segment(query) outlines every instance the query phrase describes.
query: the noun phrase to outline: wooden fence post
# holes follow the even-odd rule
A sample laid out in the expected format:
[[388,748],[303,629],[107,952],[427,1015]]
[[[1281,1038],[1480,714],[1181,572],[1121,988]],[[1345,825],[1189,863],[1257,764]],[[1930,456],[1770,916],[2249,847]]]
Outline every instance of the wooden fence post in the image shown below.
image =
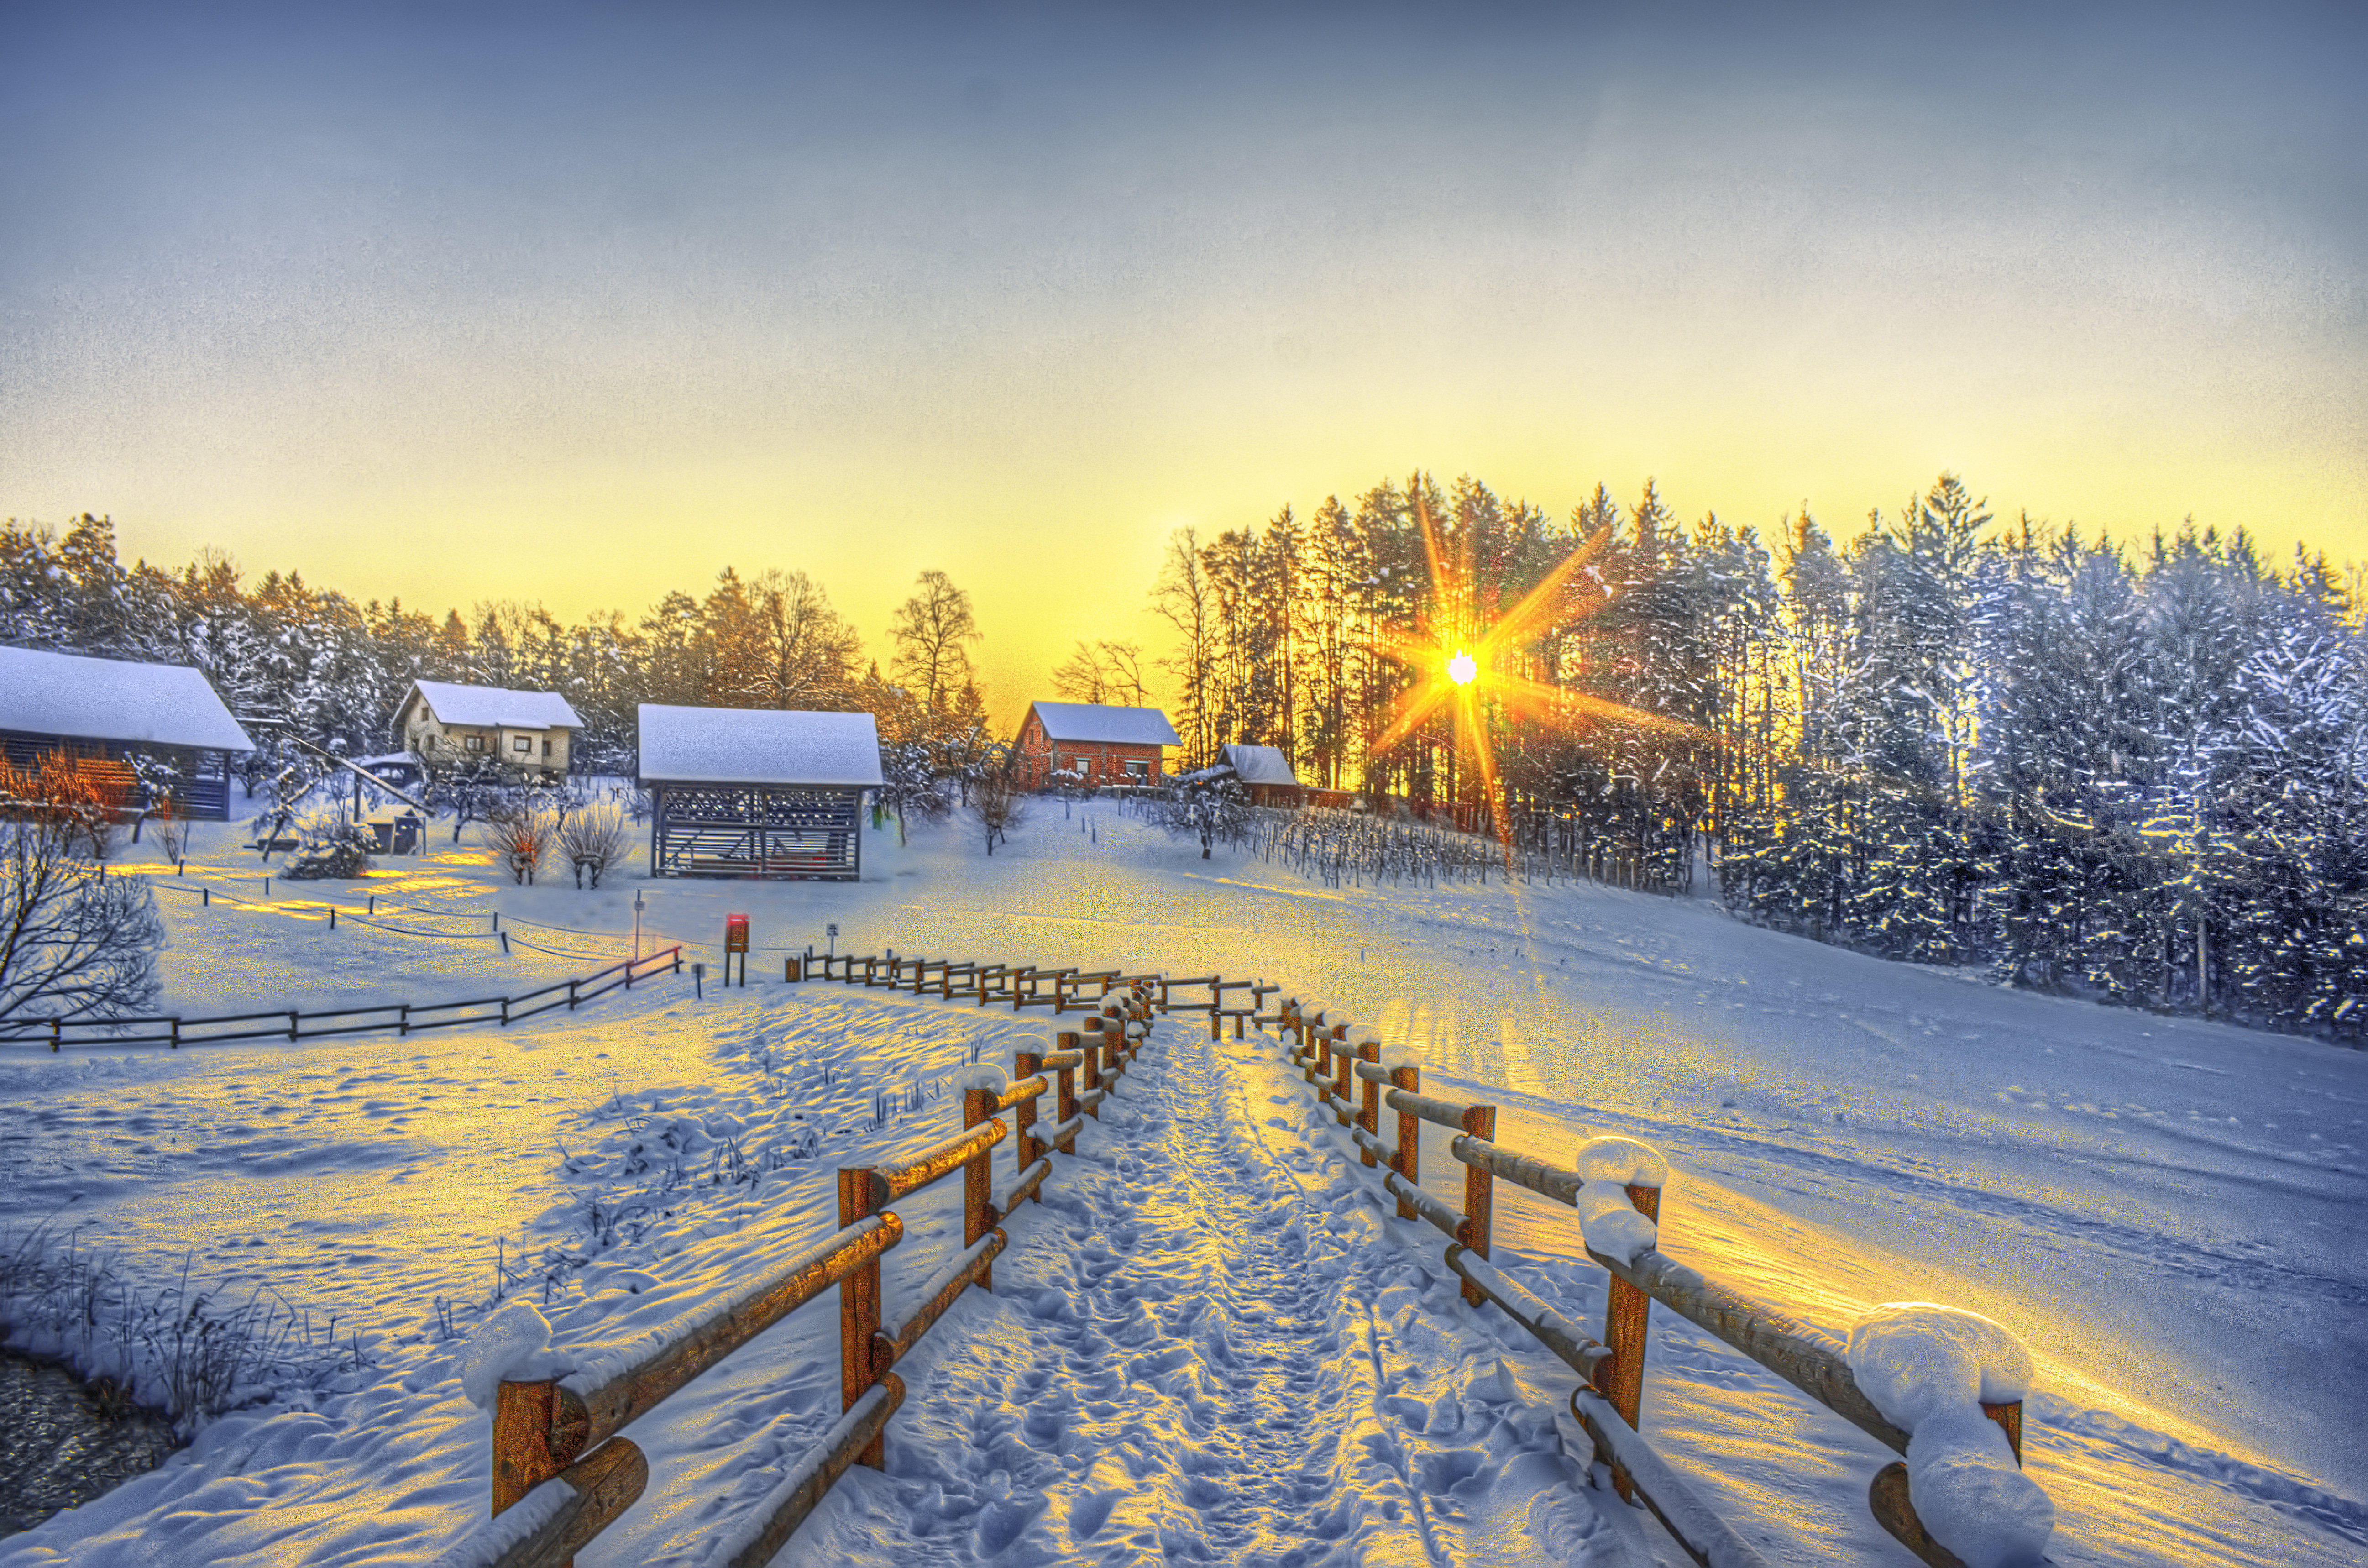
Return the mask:
[[[1401,1109],[1397,1114],[1396,1152],[1396,1170],[1402,1180],[1410,1187],[1419,1187],[1419,1149],[1421,1119],[1414,1114]],[[1393,1087],[1412,1094],[1420,1092],[1420,1075],[1418,1067],[1406,1065],[1395,1068],[1392,1074]],[[1397,1206],[1397,1218],[1410,1220],[1417,1217],[1413,1206],[1401,1198]]]
[[[840,1290],[843,1409],[851,1409],[874,1381],[872,1370],[872,1339],[880,1325],[880,1265],[876,1256],[842,1279]],[[871,1167],[842,1167],[838,1172],[840,1227],[844,1230],[871,1214]],[[877,1437],[855,1460],[874,1469],[884,1469],[884,1437]]]
[[[1033,1135],[1033,1126],[1037,1119],[1036,1098],[1030,1097],[1019,1100],[1014,1107],[1019,1170],[1023,1173],[1043,1153],[1044,1148]],[[1013,1082],[1019,1083],[1037,1075],[1041,1070],[1039,1053],[1019,1050],[1014,1056]],[[1041,1188],[1035,1199],[1041,1204]]]
[[[963,1180],[963,1242],[966,1249],[979,1242],[994,1226],[991,1162],[992,1145],[965,1163]],[[994,1119],[997,1096],[988,1090],[965,1089],[963,1100],[963,1125],[965,1131]],[[992,1264],[977,1276],[976,1283],[981,1287],[992,1290]]]
[[491,1511],[495,1516],[510,1508],[543,1482],[559,1473],[564,1465],[549,1448],[556,1386],[555,1379],[534,1381],[503,1381],[498,1384],[493,1425],[494,1455]]
[[[1604,1343],[1611,1353],[1596,1367],[1595,1385],[1632,1429],[1638,1427],[1641,1407],[1641,1391],[1647,1335],[1650,1297],[1629,1282],[1613,1275],[1609,1281]],[[1634,1209],[1657,1224],[1659,1188],[1632,1185],[1623,1188]],[[1633,1482],[1616,1463],[1612,1468],[1615,1486],[1624,1500],[1633,1497]]]
[[[1101,1086],[1101,1033],[1087,1033],[1083,1030],[1063,1030],[1053,1037],[1064,1051],[1076,1051],[1085,1058],[1085,1064],[1077,1074],[1084,1080],[1087,1093]],[[1101,1121],[1101,1101],[1095,1101],[1091,1106],[1087,1106],[1087,1115]],[[1087,1018],[1087,1028],[1097,1026],[1099,1018]],[[1068,1121],[1068,1115],[1060,1119]]]
[[[1490,1172],[1477,1165],[1465,1166],[1465,1218],[1458,1239],[1483,1259],[1490,1257],[1493,1196],[1493,1177]],[[1463,1133],[1483,1141],[1494,1142],[1495,1107],[1471,1106],[1465,1108],[1461,1119]],[[1467,1279],[1462,1286],[1463,1298],[1470,1304],[1479,1305],[1486,1297]]]
[[[1359,1123],[1370,1136],[1378,1139],[1378,1122],[1380,1086],[1377,1082],[1368,1079],[1362,1081],[1362,1102]],[[1380,1045],[1377,1040],[1369,1040],[1360,1043],[1357,1048],[1359,1060],[1378,1065]],[[1370,1146],[1360,1148],[1363,1165],[1373,1168],[1378,1163]]]

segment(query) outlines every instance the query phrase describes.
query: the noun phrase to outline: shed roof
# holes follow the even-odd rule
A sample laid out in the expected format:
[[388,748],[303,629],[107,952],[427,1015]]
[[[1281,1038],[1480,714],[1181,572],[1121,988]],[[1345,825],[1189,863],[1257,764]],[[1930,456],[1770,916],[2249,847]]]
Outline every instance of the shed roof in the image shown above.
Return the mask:
[[1274,746],[1227,742],[1222,749],[1224,760],[1232,766],[1237,778],[1245,784],[1297,787],[1301,784],[1282,753]]
[[412,686],[441,724],[493,728],[583,728],[583,722],[564,698],[555,692],[517,690],[419,679]]
[[255,745],[200,671],[191,667],[117,660],[19,648],[0,647],[0,729],[32,734],[221,750],[251,750]]
[[875,719],[871,713],[700,708],[643,704],[639,707],[639,773],[644,781],[760,785],[877,786],[882,784]]
[[1156,708],[1039,701],[1031,705],[1047,736],[1055,741],[1171,745],[1181,744],[1163,710]]

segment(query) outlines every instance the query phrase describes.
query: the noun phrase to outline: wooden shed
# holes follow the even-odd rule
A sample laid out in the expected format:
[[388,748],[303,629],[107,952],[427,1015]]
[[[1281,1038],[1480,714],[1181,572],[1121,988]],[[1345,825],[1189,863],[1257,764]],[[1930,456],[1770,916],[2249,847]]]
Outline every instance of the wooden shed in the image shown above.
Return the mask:
[[874,717],[870,714],[643,705],[639,709],[640,781],[652,794],[650,875],[856,880],[860,877],[864,791],[882,784]]
[[1285,755],[1275,746],[1227,742],[1221,749],[1221,763],[1233,768],[1235,778],[1247,790],[1252,805],[1295,808],[1306,803],[1307,790],[1298,779]]
[[22,648],[0,647],[0,751],[17,766],[29,766],[42,754],[63,750],[81,759],[81,766],[106,774],[132,806],[153,805],[130,766],[133,753],[145,754],[175,765],[183,778],[174,803],[181,815],[199,820],[229,820],[229,759],[232,753],[251,751],[255,745],[200,671],[191,667],[108,659]]

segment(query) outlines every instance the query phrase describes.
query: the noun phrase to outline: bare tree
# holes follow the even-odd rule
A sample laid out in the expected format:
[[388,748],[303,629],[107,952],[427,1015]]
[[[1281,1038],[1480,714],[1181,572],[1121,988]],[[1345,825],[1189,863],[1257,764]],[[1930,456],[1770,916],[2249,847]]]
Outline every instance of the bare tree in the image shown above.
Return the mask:
[[895,646],[890,670],[907,684],[929,712],[939,711],[974,678],[968,645],[982,639],[968,593],[955,585],[944,572],[933,569],[922,572],[916,579],[916,594],[897,609],[890,631]]
[[1016,760],[1017,753],[1006,743],[990,743],[986,759],[973,772],[968,781],[964,813],[982,831],[987,854],[991,857],[998,841],[1008,841],[1008,832],[1025,821],[1028,799]]
[[1216,751],[1214,688],[1218,612],[1215,591],[1204,568],[1196,530],[1188,527],[1173,532],[1153,595],[1154,609],[1177,631],[1180,641],[1172,654],[1159,663],[1178,678],[1178,714],[1188,767],[1205,766]]
[[614,803],[598,802],[584,806],[566,815],[558,827],[556,837],[558,850],[571,863],[578,889],[585,887],[587,871],[592,890],[599,888],[601,878],[621,856],[625,835],[624,813]]
[[537,801],[513,795],[490,807],[480,828],[479,841],[496,854],[518,885],[531,885],[542,861],[557,838],[558,819]]
[[24,769],[0,760],[0,1017],[110,1017],[136,1014],[153,1004],[157,992],[156,960],[165,940],[151,891],[143,879],[108,876],[92,854],[91,790],[63,754]]
[[1052,672],[1055,694],[1070,700],[1089,703],[1143,706],[1147,690],[1141,675],[1141,644],[1103,639],[1091,643],[1078,639],[1073,655]]

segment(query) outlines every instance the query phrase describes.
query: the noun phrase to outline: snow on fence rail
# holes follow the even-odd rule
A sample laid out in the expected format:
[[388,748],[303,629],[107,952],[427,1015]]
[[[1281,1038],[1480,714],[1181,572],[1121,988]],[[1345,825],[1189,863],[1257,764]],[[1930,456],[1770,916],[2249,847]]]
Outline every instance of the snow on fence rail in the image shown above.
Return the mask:
[[[1571,1404],[1623,1496],[1639,1495],[1696,1562],[1724,1568],[1763,1562],[1637,1434],[1649,1305],[1656,1301],[1724,1340],[1892,1449],[1907,1454],[1911,1437],[1861,1386],[1853,1363],[1861,1340],[1843,1341],[1658,1252],[1659,1199],[1667,1167],[1651,1148],[1626,1139],[1599,1139],[1581,1151],[1579,1170],[1567,1170],[1494,1142],[1495,1107],[1448,1102],[1420,1094],[1418,1066],[1369,1037],[1351,1045],[1345,1014],[1286,999],[1269,1020],[1290,1038],[1287,1053],[1397,1200],[1400,1218],[1423,1218],[1450,1238],[1444,1256],[1468,1302],[1493,1301],[1580,1376]],[[1490,1262],[1494,1182],[1500,1178],[1581,1212],[1588,1255],[1611,1275],[1602,1343]],[[2027,1484],[1992,1487],[1984,1498],[2008,1523],[1978,1516],[1952,1487],[1942,1533],[1979,1562],[2032,1561],[2010,1545],[1998,1555],[2001,1528],[2036,1551],[2053,1520],[2044,1495]],[[1938,1568],[1964,1568],[1964,1559],[1933,1535],[1910,1499],[1910,1466],[1894,1461],[1873,1478],[1869,1504],[1877,1521],[1920,1560]],[[1425,1120],[1456,1132],[1450,1153],[1467,1171],[1462,1213],[1419,1187],[1419,1126]],[[2021,1386],[2009,1375],[2013,1397],[1980,1403],[1981,1414],[1997,1425],[2019,1472],[2022,1445]],[[1987,1320],[1916,1303],[1947,1335],[1961,1319],[1997,1342],[2012,1340]],[[1934,1443],[1960,1456],[1981,1446],[1936,1426]],[[1394,1146],[1379,1135],[1383,1105],[1397,1113]],[[1878,1358],[1889,1403],[1900,1375]],[[1977,1361],[1977,1382],[1995,1376]]]
[[[169,1048],[262,1039],[307,1040],[389,1029],[404,1034],[472,1023],[509,1024],[563,1006],[572,1009],[655,972],[660,965],[680,971],[680,946],[609,966],[586,976],[553,983],[517,996],[497,996],[429,1005],[397,1003],[308,1012],[291,1008],[211,1017],[164,1016],[95,1020],[44,1017],[0,1020],[0,1043],[46,1043],[54,1053],[65,1044],[118,1046],[165,1044]],[[338,1022],[335,1027],[305,1028],[303,1024],[369,1017],[373,1015],[393,1015],[367,1022]],[[159,1027],[163,1032],[125,1034],[120,1029]],[[268,1019],[271,1028],[243,1028]],[[83,1031],[80,1038],[68,1037],[68,1030]]]
[[[1039,1201],[1053,1153],[1074,1153],[1076,1136],[1136,1057],[1155,1007],[1156,978],[862,955],[790,958],[784,977],[929,989],[948,996],[956,973],[985,1001],[1091,1010],[1076,1030],[1057,1030],[1051,1051],[1016,1051],[1011,1082],[989,1065],[964,1074],[962,1133],[899,1164],[839,1168],[839,1229],[815,1241],[766,1278],[563,1377],[499,1381],[495,1395],[491,1517],[438,1561],[438,1568],[556,1568],[625,1513],[647,1487],[647,1458],[620,1430],[831,1285],[839,1287],[843,1415],[767,1495],[710,1549],[708,1561],[750,1568],[770,1562],[849,1466],[884,1464],[884,1428],[906,1392],[894,1368],[972,1285],[992,1288],[992,1265],[1008,1244],[1000,1221],[1030,1198]],[[890,1205],[958,1172],[962,1176],[963,1248],[921,1286],[918,1303],[894,1324],[882,1322],[881,1258],[905,1240],[905,1221]],[[992,1152],[1016,1140],[1016,1177],[999,1196],[993,1191]],[[1037,1103],[1049,1093],[1055,1101],[1052,1126],[1040,1127]]]

